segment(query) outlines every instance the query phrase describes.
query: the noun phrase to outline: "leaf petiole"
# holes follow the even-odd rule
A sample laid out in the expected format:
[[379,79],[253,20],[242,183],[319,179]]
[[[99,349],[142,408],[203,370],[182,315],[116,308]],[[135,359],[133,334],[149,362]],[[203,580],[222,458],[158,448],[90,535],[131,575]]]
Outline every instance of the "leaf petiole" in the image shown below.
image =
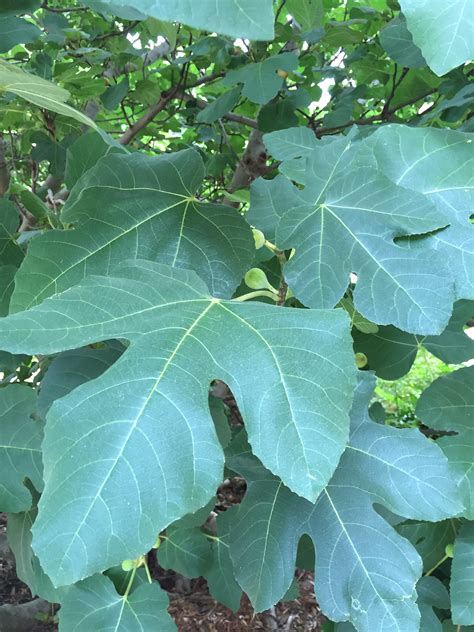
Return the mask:
[[258,290],[253,292],[248,293],[235,298],[234,301],[239,302],[243,302],[259,297],[266,297],[271,299],[275,301],[275,302],[279,300],[279,296],[271,291],[265,290]]
[[135,577],[137,571],[137,567],[135,566],[131,572],[130,580],[129,581],[125,592],[123,598],[126,601],[131,590]]

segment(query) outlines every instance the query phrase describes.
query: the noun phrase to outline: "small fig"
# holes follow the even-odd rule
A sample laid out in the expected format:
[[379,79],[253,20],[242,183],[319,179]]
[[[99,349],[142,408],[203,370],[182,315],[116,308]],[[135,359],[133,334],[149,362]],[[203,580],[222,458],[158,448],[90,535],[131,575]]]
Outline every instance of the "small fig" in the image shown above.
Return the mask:
[[259,268],[251,268],[246,274],[244,279],[246,284],[249,288],[257,290],[260,289],[269,289],[274,292],[274,288],[270,284],[264,271]]
[[278,76],[282,78],[282,79],[286,79],[287,78],[289,73],[286,71],[282,69],[278,69],[277,72]]
[[355,353],[355,357],[356,365],[359,369],[361,369],[367,366],[368,362],[368,360],[367,356],[363,353]]
[[134,569],[136,565],[135,560],[127,559],[128,560],[124,560],[121,565],[123,571],[127,572],[132,570]]
[[255,247],[257,250],[263,247],[266,241],[265,236],[263,232],[257,229],[252,229],[254,239],[255,243]]

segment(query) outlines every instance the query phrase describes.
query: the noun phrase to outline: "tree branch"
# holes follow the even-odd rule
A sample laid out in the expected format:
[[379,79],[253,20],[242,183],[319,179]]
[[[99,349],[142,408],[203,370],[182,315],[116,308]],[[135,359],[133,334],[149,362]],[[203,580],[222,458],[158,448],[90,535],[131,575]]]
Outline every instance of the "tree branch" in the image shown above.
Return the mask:
[[399,110],[410,105],[413,105],[422,99],[433,94],[433,90],[428,92],[415,98],[402,103],[393,108],[391,108],[387,111],[367,118],[357,119],[353,119],[339,126],[328,128],[316,128],[315,133],[318,139],[322,136],[332,134],[354,125],[366,125],[385,120],[394,114]]
[[147,127],[160,112],[164,110],[168,103],[176,96],[180,86],[176,86],[176,87],[168,91],[162,93],[160,100],[155,104],[149,108],[149,110],[128,129],[118,140],[119,143],[123,145],[128,145],[141,131]]
[[3,196],[7,191],[9,187],[10,177],[10,172],[6,158],[6,142],[2,133],[0,133],[0,196]]

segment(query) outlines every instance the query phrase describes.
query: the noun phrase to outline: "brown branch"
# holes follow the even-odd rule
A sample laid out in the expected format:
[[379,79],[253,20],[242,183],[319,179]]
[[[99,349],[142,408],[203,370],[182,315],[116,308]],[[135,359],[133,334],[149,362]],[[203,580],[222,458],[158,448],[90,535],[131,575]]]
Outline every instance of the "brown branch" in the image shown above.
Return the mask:
[[150,107],[148,111],[129,128],[118,140],[119,143],[123,145],[127,145],[143,130],[151,123],[160,112],[164,110],[167,105],[177,94],[179,90],[179,86],[176,87],[168,91],[162,93],[161,97],[157,103]]
[[91,10],[87,7],[83,6],[75,7],[59,8],[49,7],[47,1],[48,0],[46,0],[42,3],[41,8],[54,13],[67,13],[72,12],[89,11]]
[[354,125],[366,125],[386,120],[399,110],[410,105],[414,105],[418,101],[431,95],[435,91],[431,90],[429,92],[406,101],[387,111],[367,118],[357,119],[353,119],[341,125],[329,128],[316,128],[315,133],[318,138],[322,136],[332,134]]
[[3,196],[7,191],[9,187],[10,177],[10,170],[6,158],[6,142],[2,133],[0,133],[0,196]]

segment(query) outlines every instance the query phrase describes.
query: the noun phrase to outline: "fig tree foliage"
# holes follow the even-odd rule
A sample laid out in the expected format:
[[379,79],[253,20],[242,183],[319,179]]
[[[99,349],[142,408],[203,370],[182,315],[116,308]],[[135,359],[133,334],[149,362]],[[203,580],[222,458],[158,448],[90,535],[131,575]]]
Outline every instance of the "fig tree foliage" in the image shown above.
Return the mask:
[[[315,571],[315,596],[331,630],[342,632],[426,632],[470,629],[474,624],[474,366],[474,241],[473,8],[470,2],[395,0],[48,0],[3,1],[0,8],[0,509],[8,515],[8,542],[16,560],[16,574],[36,595],[58,605],[59,632],[147,632],[179,629],[168,611],[169,599],[153,571],[158,564],[190,578],[204,577],[213,597],[236,612],[244,592],[257,613],[293,596],[295,569]],[[397,392],[423,361],[436,368],[415,392],[411,415],[401,416]],[[226,506],[215,497],[224,480],[244,491]],[[389,382],[396,398],[384,397]]]

